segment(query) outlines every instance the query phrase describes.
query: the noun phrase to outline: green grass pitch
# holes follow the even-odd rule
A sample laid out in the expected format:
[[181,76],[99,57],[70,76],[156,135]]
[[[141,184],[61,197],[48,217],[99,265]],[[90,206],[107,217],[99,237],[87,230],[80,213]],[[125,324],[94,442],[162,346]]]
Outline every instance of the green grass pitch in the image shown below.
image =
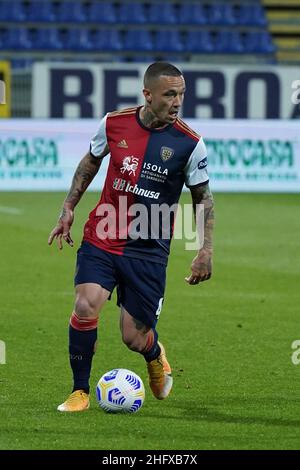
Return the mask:
[[[67,351],[67,326],[73,303],[73,275],[76,251],[81,239],[83,224],[98,198],[94,192],[86,194],[78,207],[73,232],[75,248],[65,246],[63,252],[47,245],[48,233],[55,223],[64,193],[0,193],[0,243],[1,248],[0,273],[0,339],[6,342],[7,363],[0,366],[0,449],[184,449],[300,449],[300,365],[292,365],[292,342],[300,337],[299,297],[300,293],[300,195],[270,194],[215,194],[216,212],[214,275],[210,281],[197,286],[189,286],[184,282],[194,253],[184,250],[183,241],[174,241],[168,269],[166,299],[158,327],[159,334],[166,347],[174,375],[174,389],[167,400],[159,401],[152,397],[147,382],[146,369],[142,357],[130,351],[122,344],[118,325],[119,315],[114,298],[104,307],[99,325],[99,346],[94,360],[91,380],[92,398],[90,411],[77,414],[61,414],[55,410],[70,392],[71,382]],[[146,389],[146,400],[141,410],[135,415],[108,415],[97,408],[94,390],[97,381],[103,373],[115,367],[132,369],[143,378]],[[5,212],[7,207],[17,208],[21,213],[13,214]],[[182,199],[187,203],[190,197],[186,193]]]

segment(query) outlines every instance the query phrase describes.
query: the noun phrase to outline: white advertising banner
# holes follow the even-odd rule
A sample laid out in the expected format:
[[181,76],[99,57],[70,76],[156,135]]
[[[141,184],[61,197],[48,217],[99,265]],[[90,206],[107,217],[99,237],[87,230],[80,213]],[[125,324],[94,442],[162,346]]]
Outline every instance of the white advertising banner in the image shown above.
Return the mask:
[[[186,89],[182,112],[183,118],[211,119],[300,119],[300,68],[295,66],[247,65],[225,65],[176,63],[185,76]],[[144,98],[142,93],[144,72],[149,64],[95,63],[67,63],[43,62],[34,64],[32,83],[32,118],[95,118],[117,109],[143,104]]]
[[211,121],[185,120],[189,125],[204,137],[208,153],[208,166],[212,190],[223,191],[292,192],[300,192],[300,123],[296,121],[274,120],[247,121],[243,120],[215,120]]
[[[79,162],[89,149],[90,140],[96,131],[98,124],[98,120],[63,120],[59,119],[43,120],[20,119],[16,120],[0,120],[0,190],[26,190],[30,191],[57,190],[67,190],[70,186],[74,172]],[[108,157],[102,163],[100,170],[91,185],[91,189],[98,190],[103,186],[108,164]]]
[[[205,120],[191,119],[185,121],[204,138],[208,152],[208,166],[212,191],[281,192],[300,192],[300,123],[296,121],[263,120],[259,121],[239,120]],[[26,119],[22,120],[11,120],[0,120],[0,190],[26,190],[30,191],[53,190],[68,190],[75,170],[80,160],[89,149],[89,143],[100,122],[94,119],[74,120],[59,119],[41,120]],[[109,159],[108,157],[103,162],[99,172],[89,189],[100,190],[103,186]]]

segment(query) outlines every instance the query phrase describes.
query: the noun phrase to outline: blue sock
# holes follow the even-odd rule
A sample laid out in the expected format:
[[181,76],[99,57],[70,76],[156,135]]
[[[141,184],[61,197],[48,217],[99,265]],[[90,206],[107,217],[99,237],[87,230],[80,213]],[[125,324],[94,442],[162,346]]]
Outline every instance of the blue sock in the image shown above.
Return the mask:
[[97,338],[97,328],[90,330],[82,331],[74,329],[70,324],[69,329],[69,349],[70,363],[73,373],[74,384],[73,391],[81,389],[88,393],[89,393],[89,381],[93,355],[94,355],[94,348]]

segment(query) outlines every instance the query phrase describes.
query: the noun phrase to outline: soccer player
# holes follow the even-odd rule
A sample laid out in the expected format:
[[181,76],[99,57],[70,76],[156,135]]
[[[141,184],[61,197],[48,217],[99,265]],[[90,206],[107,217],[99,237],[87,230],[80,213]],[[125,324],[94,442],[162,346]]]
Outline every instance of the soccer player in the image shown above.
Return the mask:
[[[58,410],[64,412],[82,411],[89,408],[89,381],[91,366],[96,344],[98,315],[116,286],[120,310],[120,325],[123,341],[130,349],[143,355],[147,364],[150,388],[157,399],[165,399],[171,391],[173,381],[164,346],[158,340],[156,325],[162,306],[165,287],[166,269],[173,227],[173,218],[169,237],[159,235],[164,227],[164,220],[155,236],[137,236],[137,230],[131,230],[132,214],[129,209],[138,202],[145,210],[144,215],[149,214],[154,204],[165,204],[169,207],[178,202],[184,182],[191,191],[194,212],[198,204],[204,204],[204,243],[192,261],[190,275],[184,279],[188,284],[195,285],[211,278],[212,236],[214,217],[213,200],[208,181],[206,148],[202,138],[177,117],[185,94],[185,82],[181,71],[170,63],[156,62],[149,66],[144,76],[145,105],[109,113],[101,120],[98,131],[91,141],[89,151],[78,165],[56,226],[49,235],[49,245],[55,238],[61,250],[64,242],[73,246],[70,230],[73,222],[74,209],[98,171],[103,158],[110,153],[109,167],[101,197],[85,225],[82,244],[78,251],[75,278],[76,300],[69,327],[69,353],[74,382],[73,391],[64,403],[58,406]],[[128,208],[127,213],[124,207],[124,199]]]

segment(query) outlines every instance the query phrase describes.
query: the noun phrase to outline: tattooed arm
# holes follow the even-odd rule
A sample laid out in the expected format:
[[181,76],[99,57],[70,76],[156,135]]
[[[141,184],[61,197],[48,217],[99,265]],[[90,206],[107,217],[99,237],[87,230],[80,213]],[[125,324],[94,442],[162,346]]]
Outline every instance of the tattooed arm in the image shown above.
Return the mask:
[[199,249],[198,253],[192,262],[190,276],[185,278],[186,282],[193,285],[197,284],[200,282],[207,280],[211,277],[212,269],[212,257],[213,251],[212,240],[212,236],[214,224],[214,201],[208,183],[202,186],[194,187],[190,188],[192,197],[194,214],[196,219],[197,209],[197,204],[204,204],[204,241],[203,246]]
[[89,153],[86,154],[80,162],[75,172],[69,192],[63,204],[63,207],[56,226],[51,232],[48,240],[48,244],[51,245],[54,238],[56,237],[59,249],[62,249],[62,238],[71,246],[73,246],[73,241],[70,234],[70,229],[73,223],[74,217],[74,209],[77,204],[99,170],[102,160],[109,152],[107,144],[100,157],[94,157]]
[[64,207],[69,207],[72,211],[78,203],[82,196],[97,173],[100,167],[103,157],[109,153],[109,150],[107,145],[101,156],[96,158],[89,153],[88,152],[80,162],[77,168],[73,177],[72,184],[68,194],[64,202]]

